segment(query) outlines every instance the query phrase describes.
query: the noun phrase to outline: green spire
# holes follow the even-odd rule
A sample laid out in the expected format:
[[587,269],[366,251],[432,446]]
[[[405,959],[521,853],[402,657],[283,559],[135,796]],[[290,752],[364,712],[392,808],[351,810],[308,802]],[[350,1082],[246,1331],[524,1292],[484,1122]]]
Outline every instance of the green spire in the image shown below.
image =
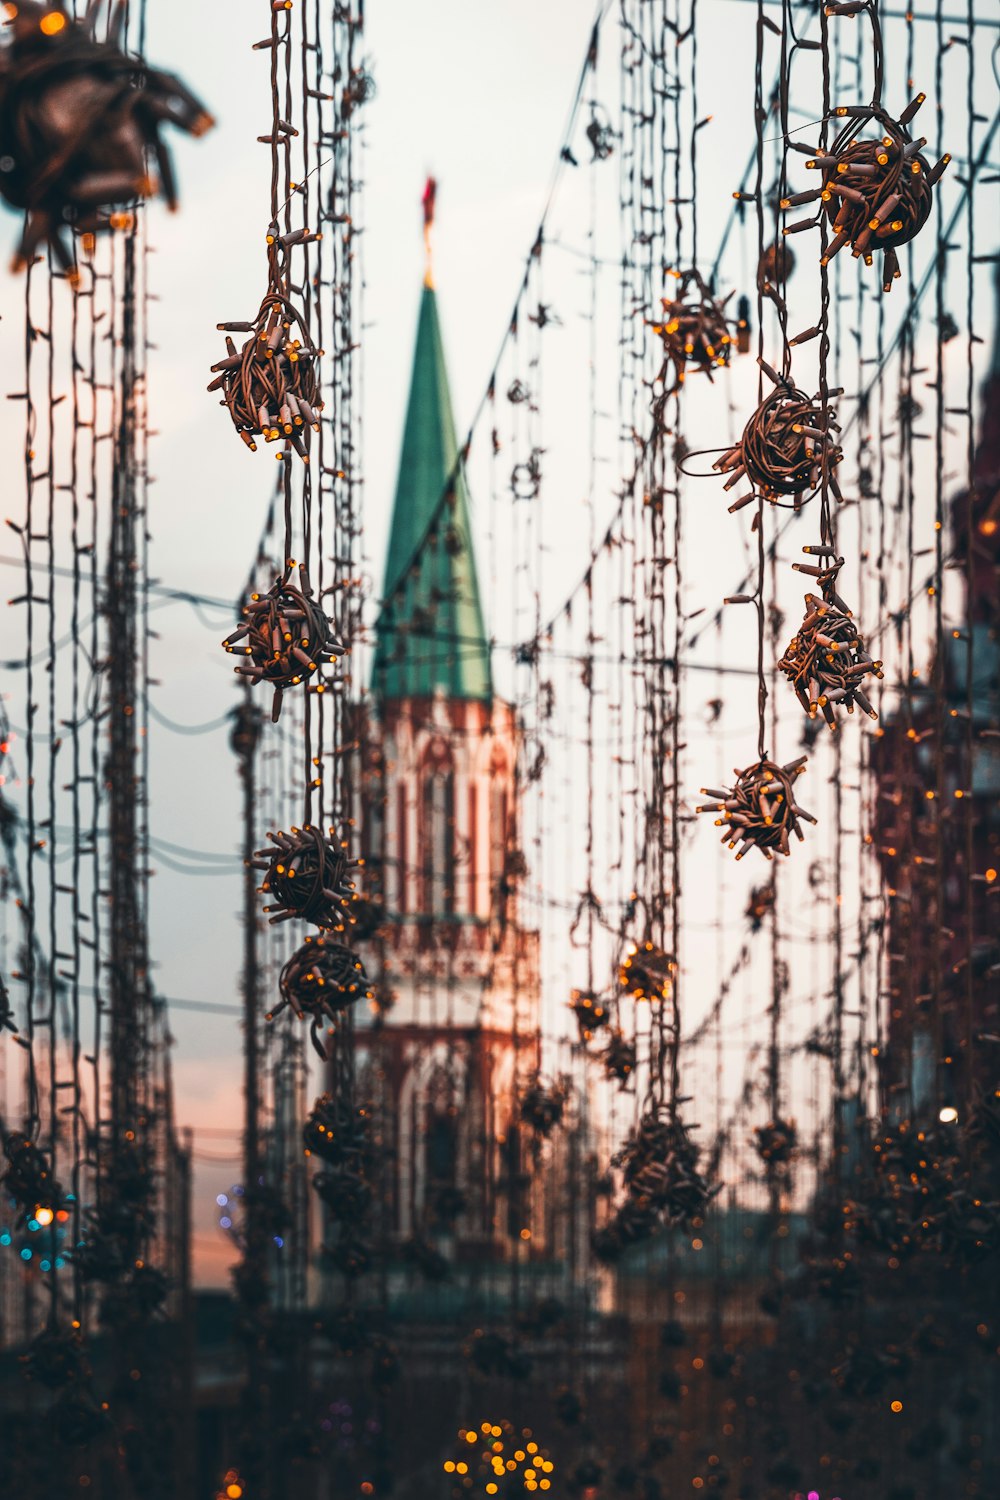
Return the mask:
[[[373,671],[373,691],[381,699],[430,696],[440,687],[449,698],[488,700],[492,699],[491,669],[472,544],[465,471],[456,467],[458,451],[435,294],[428,277],[423,289],[398,480],[395,495]],[[429,542],[420,549],[435,516],[435,530]],[[441,502],[450,483],[450,501]]]

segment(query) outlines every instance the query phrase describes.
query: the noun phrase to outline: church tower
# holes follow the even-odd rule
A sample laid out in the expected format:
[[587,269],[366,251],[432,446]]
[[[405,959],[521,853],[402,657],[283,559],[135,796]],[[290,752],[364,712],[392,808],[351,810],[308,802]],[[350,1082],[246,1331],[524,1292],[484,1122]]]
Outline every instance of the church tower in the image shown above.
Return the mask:
[[[361,815],[369,888],[384,905],[378,936],[364,954],[382,1003],[376,1026],[358,1030],[359,1065],[377,1076],[392,1162],[392,1202],[386,1205],[390,1237],[411,1249],[431,1245],[448,1258],[466,1264],[506,1257],[513,1241],[530,1255],[533,1236],[531,1179],[516,1121],[517,1092],[539,1067],[537,935],[519,922],[517,893],[522,867],[517,796],[518,727],[512,707],[495,694],[476,566],[464,469],[459,457],[437,305],[428,256],[391,525],[364,743],[370,747],[362,772]],[[429,228],[434,190],[430,181],[423,201]]]

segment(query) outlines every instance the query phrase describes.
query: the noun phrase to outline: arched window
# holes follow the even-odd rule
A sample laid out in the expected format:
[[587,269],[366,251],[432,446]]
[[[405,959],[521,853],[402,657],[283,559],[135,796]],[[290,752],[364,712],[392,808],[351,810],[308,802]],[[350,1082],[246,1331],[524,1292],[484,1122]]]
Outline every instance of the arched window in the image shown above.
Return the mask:
[[421,908],[424,913],[439,916],[451,913],[454,909],[455,885],[455,780],[453,768],[447,758],[439,754],[427,763],[423,779],[420,851],[421,885]]
[[495,895],[505,869],[510,816],[508,768],[504,756],[495,750],[492,758],[489,791],[489,879],[490,891]]
[[431,1111],[428,1119],[425,1149],[426,1179],[430,1189],[455,1186],[457,1177],[458,1149],[457,1124],[455,1117],[449,1112]]

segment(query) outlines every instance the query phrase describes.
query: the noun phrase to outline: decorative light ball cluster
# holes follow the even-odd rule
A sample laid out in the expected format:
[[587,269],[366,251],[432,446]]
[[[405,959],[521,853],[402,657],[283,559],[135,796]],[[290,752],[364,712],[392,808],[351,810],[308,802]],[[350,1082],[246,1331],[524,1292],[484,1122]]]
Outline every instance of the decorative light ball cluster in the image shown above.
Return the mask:
[[330,1163],[350,1159],[366,1160],[371,1148],[372,1119],[370,1110],[362,1106],[354,1106],[327,1093],[317,1098],[303,1128],[303,1140],[306,1156],[315,1155]]
[[713,369],[729,365],[733,340],[725,308],[728,297],[720,302],[696,269],[677,274],[679,284],[674,299],[663,298],[663,319],[652,327],[663,341],[664,361],[660,374],[664,387],[664,399],[678,390],[690,371],[705,373],[711,381]]
[[[168,123],[195,137],[204,134],[215,122],[181,80],[120,49],[125,10],[116,10],[106,40],[94,36],[100,8],[90,5],[85,18],[76,20],[54,5],[21,0],[4,6],[11,43],[0,51],[0,194],[14,207],[26,211],[26,223],[12,268],[23,269],[46,242],[63,269],[75,280],[75,258],[64,237],[66,229],[86,235],[131,224],[131,213],[111,210],[160,191],[172,209],[177,205],[176,182],[170,155],[159,131]],[[159,185],[149,176],[148,155],[156,157]]]
[[[253,322],[232,322],[216,325],[226,333],[227,356],[211,367],[216,377],[206,389],[222,391],[222,400],[241,439],[251,451],[256,451],[255,437],[262,436],[266,444],[285,440],[307,464],[310,432],[319,430],[319,415],[323,409],[317,367],[322,351],[314,346],[304,320],[279,285],[271,285]],[[250,336],[238,351],[230,333],[247,332]],[[289,244],[304,237],[302,232],[282,239]]]
[[753,488],[729,507],[731,514],[760,497],[772,504],[790,500],[797,505],[817,492],[825,481],[837,500],[841,499],[834,472],[843,455],[834,435],[839,431],[833,409],[818,397],[810,398],[767,366],[762,366],[776,386],[764,399],[748,421],[738,444],[714,462],[713,468],[728,476],[724,487],[727,492],[745,478]]
[[242,1500],[246,1493],[244,1483],[238,1469],[232,1468],[226,1471],[221,1486],[217,1492],[216,1500]]
[[577,990],[573,990],[570,1007],[576,1019],[579,1031],[580,1041],[585,1043],[591,1040],[596,1032],[607,1027],[610,1021],[608,1010],[598,997],[588,992]]
[[469,1496],[509,1497],[551,1491],[555,1466],[546,1449],[539,1446],[528,1426],[517,1430],[507,1419],[499,1422],[484,1421],[478,1428],[459,1428],[457,1446],[442,1467],[451,1482],[451,1494],[455,1500]]
[[[298,584],[291,583],[296,564],[290,559],[267,593],[251,595],[242,612],[244,621],[222,643],[226,652],[246,659],[234,668],[236,673],[247,678],[254,687],[263,682],[275,688],[271,720],[277,722],[285,689],[299,685],[320,669],[346,653],[346,648],[334,632],[333,623],[314,596],[304,564],[298,564]],[[325,685],[319,680],[317,690],[322,691]]]
[[776,1167],[788,1165],[794,1153],[797,1145],[797,1130],[794,1122],[778,1118],[754,1129],[754,1149],[766,1166]]
[[[931,169],[921,151],[926,138],[911,139],[907,127],[926,97],[921,92],[897,120],[875,105],[839,106],[832,117],[847,121],[826,154],[811,153],[805,167],[822,172],[821,188],[780,200],[782,211],[818,199],[834,233],[820,260],[825,266],[848,244],[854,256],[871,265],[875,250],[883,251],[883,291],[888,292],[900,273],[896,250],[913,239],[929,218],[933,204],[933,189],[951,159],[947,154]],[[811,221],[785,227],[785,235],[810,226]],[[874,125],[879,136],[862,138],[861,132]]]
[[17,1227],[23,1226],[31,1219],[44,1229],[51,1225],[62,1208],[65,1196],[62,1187],[53,1177],[51,1159],[30,1137],[19,1131],[13,1131],[4,1136],[3,1147],[8,1166],[0,1179],[0,1185],[21,1209]]
[[370,1212],[374,1201],[374,1176],[380,1157],[373,1113],[367,1106],[354,1106],[348,1100],[325,1094],[318,1098],[303,1127],[303,1142],[306,1156],[319,1156],[325,1167],[313,1180],[313,1186],[330,1211],[335,1238],[325,1251],[332,1265],[347,1277],[354,1278],[366,1272],[372,1263]]
[[742,771],[736,770],[736,785],[728,791],[702,788],[701,793],[721,800],[697,806],[697,812],[717,812],[716,825],[727,828],[721,841],[738,850],[736,857],[739,861],[754,846],[770,861],[775,850],[787,856],[790,852],[790,834],[803,839],[800,820],[816,823],[815,818],[796,804],[793,784],[795,779],[805,771],[807,756],[781,766],[765,758]]
[[363,962],[349,947],[328,937],[309,935],[303,944],[285,963],[279,977],[280,1003],[265,1017],[270,1022],[286,1008],[291,1008],[300,1019],[311,1018],[311,1039],[319,1055],[326,1061],[327,1053],[319,1038],[319,1029],[326,1019],[332,1021],[360,998],[372,998],[373,992],[368,986]]
[[651,941],[630,944],[619,966],[619,983],[622,990],[627,996],[636,1001],[660,1001],[668,998],[671,993],[676,964],[673,958]]
[[[810,593],[805,596],[806,615],[777,665],[791,683],[802,706],[812,720],[821,712],[831,730],[837,730],[836,710],[843,709],[852,714],[856,704],[873,719],[879,717],[861,688],[868,677],[882,678],[882,664],[868,653],[851,614],[836,595],[823,598]],[[833,551],[826,548],[807,548],[812,552]]]
[[78,1331],[68,1331],[57,1327],[43,1332],[32,1341],[26,1354],[21,1357],[25,1377],[53,1391],[75,1382],[83,1373],[82,1341]]
[[637,1048],[635,1042],[628,1038],[620,1031],[615,1030],[609,1037],[608,1041],[601,1055],[606,1076],[616,1081],[624,1088],[631,1079],[637,1064]]
[[591,1240],[595,1255],[606,1263],[616,1262],[629,1247],[653,1235],[662,1225],[687,1225],[704,1214],[717,1190],[699,1169],[700,1152],[687,1127],[678,1117],[665,1115],[662,1105],[645,1114],[614,1161],[622,1169],[627,1195],[608,1223],[596,1232]]
[[766,247],[761,257],[758,268],[758,278],[768,287],[774,288],[779,284],[788,280],[794,272],[795,258],[790,246],[782,239]]
[[269,832],[267,836],[276,848],[256,851],[250,866],[265,873],[259,891],[271,896],[273,903],[264,907],[271,924],[299,917],[320,927],[342,932],[351,924],[350,905],[356,898],[355,885],[349,876],[364,863],[346,856],[346,842],[338,840],[332,828],[327,835],[313,825],[307,824],[300,828],[294,827],[288,832]]
[[568,1097],[568,1087],[564,1078],[550,1084],[545,1082],[540,1075],[535,1075],[525,1088],[520,1101],[520,1119],[539,1136],[547,1139],[556,1127],[562,1122]]

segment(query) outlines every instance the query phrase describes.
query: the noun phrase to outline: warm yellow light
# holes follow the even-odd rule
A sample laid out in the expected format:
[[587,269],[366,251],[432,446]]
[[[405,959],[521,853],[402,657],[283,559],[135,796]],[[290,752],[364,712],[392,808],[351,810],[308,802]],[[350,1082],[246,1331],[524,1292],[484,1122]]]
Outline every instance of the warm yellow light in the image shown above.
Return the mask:
[[997,870],[994,868],[989,868],[985,873],[985,878],[988,883],[993,883],[997,878]]
[[901,1412],[903,1408],[903,1403],[898,1399],[891,1402],[891,1410],[895,1413]]
[[229,1500],[240,1500],[243,1494],[243,1487],[238,1483],[235,1482],[227,1485],[226,1494]]
[[67,24],[66,17],[58,12],[49,12],[39,22],[42,33],[49,36],[57,35]]
[[958,1119],[958,1113],[956,1108],[952,1106],[944,1106],[939,1113],[939,1120],[941,1123],[950,1124],[956,1123]]
[[52,1223],[55,1216],[51,1207],[36,1207],[34,1216],[41,1227],[46,1227]]

